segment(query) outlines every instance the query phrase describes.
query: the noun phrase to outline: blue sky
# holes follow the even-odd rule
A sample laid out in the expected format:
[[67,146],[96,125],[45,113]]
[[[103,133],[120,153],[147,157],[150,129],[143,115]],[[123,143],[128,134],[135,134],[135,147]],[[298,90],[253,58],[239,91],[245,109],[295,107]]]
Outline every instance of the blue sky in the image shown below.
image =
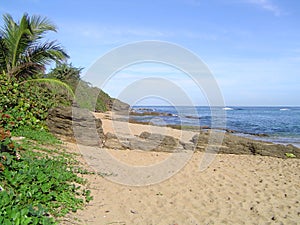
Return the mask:
[[[58,40],[71,56],[70,60],[75,66],[88,68],[100,57],[112,49],[131,42],[147,40],[160,40],[174,43],[188,49],[198,55],[209,68],[217,81],[227,105],[300,105],[299,91],[300,79],[300,1],[292,0],[165,0],[156,1],[86,0],[44,1],[40,0],[0,0],[0,13],[8,13],[19,19],[24,12],[46,16],[60,28],[58,33],[49,35],[49,38]],[[186,75],[165,65],[150,65],[140,64],[125,69],[117,74],[102,88],[114,97],[118,97],[120,91],[127,85],[143,77],[154,76],[166,77],[179,85],[190,97],[194,104],[205,105],[205,95],[191,83]],[[155,100],[149,102],[155,104]]]

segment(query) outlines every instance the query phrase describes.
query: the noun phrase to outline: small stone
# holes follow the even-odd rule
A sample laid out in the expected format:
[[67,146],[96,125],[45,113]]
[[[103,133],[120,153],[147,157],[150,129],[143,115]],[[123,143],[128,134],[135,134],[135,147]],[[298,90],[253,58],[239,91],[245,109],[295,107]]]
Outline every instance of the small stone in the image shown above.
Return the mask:
[[130,212],[134,214],[138,214],[138,212],[134,210],[130,210]]
[[275,216],[274,216],[271,218],[274,222],[276,220]]

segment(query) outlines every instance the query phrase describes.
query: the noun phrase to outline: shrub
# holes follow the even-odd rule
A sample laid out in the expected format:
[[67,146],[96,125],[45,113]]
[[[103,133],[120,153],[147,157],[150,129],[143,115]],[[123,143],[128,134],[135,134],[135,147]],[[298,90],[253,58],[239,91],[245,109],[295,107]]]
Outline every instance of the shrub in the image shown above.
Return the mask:
[[11,130],[17,127],[22,126],[27,126],[37,128],[45,128],[44,122],[47,117],[49,109],[59,104],[71,104],[71,98],[66,93],[60,92],[55,89],[51,88],[50,84],[44,83],[30,82],[26,82],[20,83],[12,78],[13,79],[9,79],[5,74],[0,74],[0,125],[7,129]]

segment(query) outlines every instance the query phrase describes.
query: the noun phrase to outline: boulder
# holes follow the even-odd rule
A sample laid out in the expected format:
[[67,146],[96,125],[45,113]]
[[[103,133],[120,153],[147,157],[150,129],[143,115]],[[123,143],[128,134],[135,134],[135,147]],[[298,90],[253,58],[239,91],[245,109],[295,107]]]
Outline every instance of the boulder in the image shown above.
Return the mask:
[[154,133],[144,132],[142,132],[136,140],[130,143],[131,145],[130,147],[133,149],[141,149],[143,150],[154,151],[171,152],[178,151],[178,147],[183,147],[179,144],[179,140],[171,136]]
[[105,138],[104,147],[111,149],[118,150],[123,150],[128,149],[128,142],[129,142],[128,138],[124,137],[119,137],[116,135],[112,133],[108,132],[107,134],[106,132]]
[[51,133],[58,136],[62,137],[68,140],[75,141],[79,144],[90,146],[97,146],[102,147],[104,140],[104,135],[102,127],[102,121],[94,116],[91,112],[86,109],[82,109],[78,107],[69,107],[61,106],[49,110],[47,121],[47,125]]
[[129,138],[122,136],[117,136],[113,134],[109,133],[106,134],[106,140],[104,144],[105,147],[112,149],[116,149],[121,150],[126,149],[137,150],[150,151],[173,152],[181,150],[183,150],[183,147],[179,144],[179,140],[173,137],[165,135],[149,133],[150,132],[142,132],[139,136],[135,137]]

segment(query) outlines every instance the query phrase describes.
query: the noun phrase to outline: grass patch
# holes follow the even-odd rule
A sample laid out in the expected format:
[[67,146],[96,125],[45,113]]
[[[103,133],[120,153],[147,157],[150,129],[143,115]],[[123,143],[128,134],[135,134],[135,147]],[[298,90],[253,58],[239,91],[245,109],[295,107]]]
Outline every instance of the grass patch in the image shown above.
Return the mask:
[[63,143],[52,134],[44,129],[39,129],[39,130],[28,127],[20,127],[12,131],[12,135],[15,136],[20,136],[25,137],[31,140],[33,140],[39,143],[52,145],[56,144],[60,144]]

